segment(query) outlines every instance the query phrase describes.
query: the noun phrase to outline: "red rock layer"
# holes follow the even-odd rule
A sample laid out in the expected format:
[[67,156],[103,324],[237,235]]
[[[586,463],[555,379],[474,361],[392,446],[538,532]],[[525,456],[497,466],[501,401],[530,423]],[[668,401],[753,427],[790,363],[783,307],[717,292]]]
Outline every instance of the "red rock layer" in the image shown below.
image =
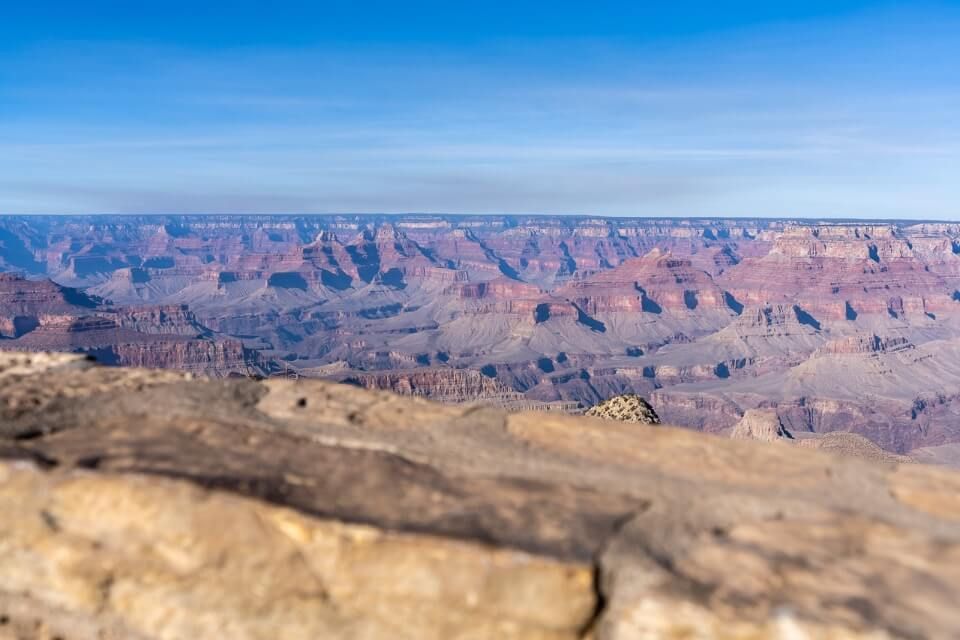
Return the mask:
[[656,250],[643,257],[626,260],[618,267],[586,278],[574,280],[559,291],[591,315],[604,312],[657,313],[664,311],[675,313],[687,313],[697,310],[725,311],[730,310],[723,292],[706,272],[693,268],[691,261]]
[[912,244],[890,227],[802,227],[789,229],[775,239],[773,249],[764,257],[747,259],[724,272],[717,280],[743,304],[762,304],[786,301],[795,302],[819,319],[855,319],[859,314],[900,316],[904,314],[917,315],[951,310],[956,306],[949,286],[944,278],[933,272],[914,250]]

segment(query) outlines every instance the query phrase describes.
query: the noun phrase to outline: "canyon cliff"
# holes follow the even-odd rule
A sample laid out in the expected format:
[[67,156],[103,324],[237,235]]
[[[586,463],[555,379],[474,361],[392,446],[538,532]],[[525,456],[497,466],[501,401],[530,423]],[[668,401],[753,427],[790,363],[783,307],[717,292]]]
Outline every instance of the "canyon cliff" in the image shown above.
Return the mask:
[[894,455],[920,455],[933,462],[960,463],[960,225],[939,223],[597,218],[579,217],[404,215],[333,215],[325,216],[86,216],[0,218],[0,313],[0,349],[49,349],[85,352],[111,364],[166,367],[212,374],[327,378],[454,402],[482,401],[495,406],[580,412],[609,398],[631,392],[647,398],[664,421],[697,430],[726,433],[752,409],[771,410],[792,434],[856,433]]
[[0,339],[0,349],[44,351],[49,350],[83,352],[106,364],[187,370],[213,375],[264,375],[269,368],[257,353],[244,347],[240,340],[219,336],[200,324],[187,305],[112,307],[100,298],[87,296],[74,289],[45,280],[29,280],[17,275],[0,273]]

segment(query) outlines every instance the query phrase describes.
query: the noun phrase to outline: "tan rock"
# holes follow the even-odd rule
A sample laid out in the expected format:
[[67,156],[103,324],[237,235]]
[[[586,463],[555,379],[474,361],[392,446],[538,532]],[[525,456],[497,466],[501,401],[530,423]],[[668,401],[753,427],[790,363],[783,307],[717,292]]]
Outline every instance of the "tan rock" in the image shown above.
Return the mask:
[[854,457],[880,462],[912,463],[911,458],[886,451],[860,434],[840,432],[831,432],[808,437],[798,440],[798,445],[813,448],[839,455]]
[[[96,638],[98,633],[116,633],[117,637],[184,638],[316,638],[320,637],[425,638],[575,638],[596,606],[591,566],[425,535],[394,533],[371,527],[309,517],[292,510],[225,493],[205,491],[181,481],[88,472],[45,473],[26,463],[0,464],[0,511],[0,561],[3,595],[17,595],[54,632],[70,638]],[[64,611],[85,620],[82,631],[61,623],[56,613]]]
[[732,429],[730,437],[734,439],[751,439],[771,442],[783,439],[793,439],[792,435],[783,425],[775,410],[765,409],[751,409],[746,412],[743,417]]
[[731,439],[741,439],[788,443],[807,448],[816,449],[836,455],[857,458],[882,463],[911,463],[911,458],[888,452],[860,434],[840,432],[794,434],[787,430],[776,411],[771,409],[751,409],[746,412],[743,417],[733,428],[730,433]]
[[944,638],[960,636],[960,474],[921,465],[828,455],[812,448],[714,437],[685,430],[536,413],[509,414],[489,408],[445,406],[321,382],[215,380],[135,370],[51,366],[40,361],[19,367],[0,389],[0,542],[0,638],[84,639],[261,638],[509,638],[623,640],[638,638]]
[[585,415],[624,422],[648,424],[659,424],[660,420],[653,408],[646,400],[635,394],[625,394],[610,398],[592,407],[586,411]]

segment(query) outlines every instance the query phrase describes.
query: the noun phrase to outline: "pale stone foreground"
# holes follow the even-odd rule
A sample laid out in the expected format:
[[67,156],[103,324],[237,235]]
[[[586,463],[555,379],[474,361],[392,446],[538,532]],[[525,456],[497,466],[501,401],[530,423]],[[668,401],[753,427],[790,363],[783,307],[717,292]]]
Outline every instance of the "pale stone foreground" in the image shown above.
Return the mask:
[[426,639],[841,638],[960,638],[960,474],[921,465],[843,458],[785,444],[723,439],[665,427],[439,405],[320,382],[195,379],[178,373],[100,368],[74,356],[2,354],[0,366],[0,638]]

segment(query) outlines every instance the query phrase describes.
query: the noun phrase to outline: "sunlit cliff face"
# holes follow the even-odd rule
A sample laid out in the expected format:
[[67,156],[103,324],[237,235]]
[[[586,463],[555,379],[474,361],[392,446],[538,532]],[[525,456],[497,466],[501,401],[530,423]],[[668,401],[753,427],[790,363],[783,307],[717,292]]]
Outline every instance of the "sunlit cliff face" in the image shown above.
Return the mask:
[[748,408],[775,407],[791,432],[857,431],[894,452],[946,445],[956,440],[951,419],[959,379],[950,361],[959,343],[960,225],[742,220],[347,215],[342,216],[5,218],[0,223],[3,234],[0,325],[5,347],[83,351],[112,364],[177,368],[220,375],[327,377],[455,402],[475,400],[506,406],[582,411],[610,397],[632,392],[648,397],[664,421],[721,432],[735,425]]

